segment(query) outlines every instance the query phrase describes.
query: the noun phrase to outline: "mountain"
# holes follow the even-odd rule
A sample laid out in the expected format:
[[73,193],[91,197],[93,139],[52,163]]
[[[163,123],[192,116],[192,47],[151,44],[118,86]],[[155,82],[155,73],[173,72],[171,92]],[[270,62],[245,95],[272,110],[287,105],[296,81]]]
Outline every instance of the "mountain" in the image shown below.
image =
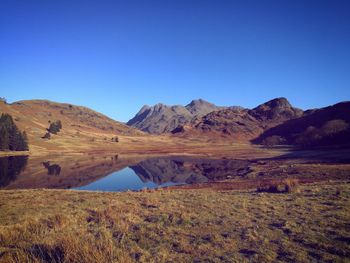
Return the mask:
[[221,107],[219,107],[213,104],[202,99],[197,99],[199,100],[193,100],[187,105],[185,107],[193,116],[198,117],[203,116],[213,111],[215,111],[223,108]]
[[302,116],[303,112],[301,109],[295,108],[292,106],[286,98],[280,97],[282,98],[277,98],[264,103],[249,111],[248,113],[259,121],[262,122],[272,122],[274,123],[279,122],[283,122],[287,120]]
[[162,157],[160,158],[153,158],[142,161],[136,165],[129,166],[139,177],[142,182],[152,182],[159,185],[167,183],[174,183],[178,184],[187,183],[202,183],[212,181],[223,180],[228,178],[239,177],[243,176],[250,172],[250,162],[246,160],[208,159],[202,158],[165,157]]
[[173,130],[172,133],[180,136],[184,135],[190,136],[190,134],[200,134],[212,137],[218,136],[231,138],[237,141],[248,141],[257,137],[267,129],[278,125],[288,120],[297,118],[303,115],[303,111],[294,107],[284,98],[276,98],[260,105],[252,109],[247,109],[236,107],[227,108],[209,113],[201,118],[196,122],[189,125],[184,125]]
[[184,125],[211,112],[222,109],[222,107],[220,107],[201,99],[191,101],[188,105],[184,106],[178,105],[172,106],[168,106],[160,103],[155,105],[151,107],[147,105],[143,106],[139,112],[131,119],[126,124],[130,126],[152,134],[159,134],[171,132],[174,129],[179,126]]
[[265,131],[257,138],[252,142],[259,143],[270,145],[281,144],[286,144],[302,146],[326,146],[331,145],[346,146],[350,146],[350,102],[342,102],[337,104],[323,108],[305,111],[302,117],[289,120]]
[[[78,149],[82,151],[91,150],[100,145],[108,148],[110,144],[116,144],[111,142],[111,138],[121,135],[124,136],[131,136],[140,135],[143,133],[118,121],[113,120],[102,114],[85,107],[64,103],[59,103],[46,100],[25,100],[9,104],[0,100],[0,113],[7,113],[12,116],[16,124],[21,131],[26,131],[28,138],[31,151],[41,152],[48,151],[66,151],[70,149]],[[42,139],[51,123],[61,120],[62,128],[57,135],[51,134],[51,139]]]

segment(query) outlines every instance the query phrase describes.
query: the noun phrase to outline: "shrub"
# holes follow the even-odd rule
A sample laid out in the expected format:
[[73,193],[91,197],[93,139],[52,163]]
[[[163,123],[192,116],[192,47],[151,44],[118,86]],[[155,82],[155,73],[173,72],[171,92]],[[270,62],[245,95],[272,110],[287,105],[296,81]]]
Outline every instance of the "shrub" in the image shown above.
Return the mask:
[[60,120],[57,120],[57,121],[50,123],[50,125],[48,129],[47,128],[48,132],[55,134],[57,134],[62,128],[62,124]]
[[285,188],[286,188],[286,192],[290,193],[292,192],[296,192],[298,191],[299,181],[298,179],[288,178],[284,180]]
[[111,141],[114,142],[119,142],[119,139],[117,135],[116,137],[112,137]]
[[280,193],[288,193],[297,192],[298,190],[299,183],[298,179],[288,178],[281,181],[271,182],[273,183],[259,185],[257,189],[257,192]]

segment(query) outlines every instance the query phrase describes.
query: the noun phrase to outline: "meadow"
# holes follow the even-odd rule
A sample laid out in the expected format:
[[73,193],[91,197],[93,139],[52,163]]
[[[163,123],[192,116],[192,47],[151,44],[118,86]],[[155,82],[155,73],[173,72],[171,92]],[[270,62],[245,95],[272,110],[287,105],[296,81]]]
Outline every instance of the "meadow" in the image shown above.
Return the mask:
[[210,189],[174,190],[169,189],[147,190],[137,192],[107,193],[66,190],[0,190],[0,262],[277,262],[350,262],[350,184],[346,181],[324,181],[326,182],[296,185],[292,191],[280,193],[259,192],[255,189],[222,191]]

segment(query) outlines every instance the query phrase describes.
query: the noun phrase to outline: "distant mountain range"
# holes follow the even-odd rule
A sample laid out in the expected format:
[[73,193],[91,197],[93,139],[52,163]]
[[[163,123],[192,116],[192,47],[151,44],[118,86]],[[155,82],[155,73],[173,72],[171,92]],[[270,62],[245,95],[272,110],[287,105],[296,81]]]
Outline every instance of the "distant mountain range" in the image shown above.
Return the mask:
[[305,146],[341,145],[349,144],[350,140],[350,102],[344,102],[331,106],[323,108],[304,111],[300,109],[293,107],[286,98],[277,98],[259,105],[252,109],[246,109],[242,107],[219,107],[203,100],[195,100],[185,106],[167,106],[162,104],[158,104],[152,107],[144,106],[136,116],[127,123],[131,126],[153,134],[171,133],[175,136],[186,137],[186,138],[197,137],[219,138],[228,139],[237,142],[250,142],[268,145],[287,144]]
[[251,110],[239,106],[221,107],[215,105],[202,99],[194,100],[185,106],[178,105],[172,106],[168,106],[160,103],[151,107],[146,105],[142,107],[140,111],[133,118],[126,123],[128,125],[141,130],[153,134],[174,133],[182,132],[189,127],[196,128],[197,130],[218,132],[230,135],[244,132],[253,136],[259,135],[267,127],[274,126],[292,118],[299,117],[303,114],[302,110],[292,107],[286,98],[278,98],[260,105]]
[[127,126],[128,125],[141,130],[152,134],[156,134],[169,133],[177,127],[191,122],[211,112],[219,110],[225,107],[220,107],[201,99],[191,101],[187,106],[176,105],[170,106],[159,103],[151,107],[147,105],[143,106],[139,112],[131,119],[127,122]]
[[186,127],[179,127],[172,133],[197,133],[199,132],[213,137],[218,136],[222,136],[231,138],[236,141],[245,141],[256,138],[266,130],[270,128],[278,125],[288,120],[300,117],[303,113],[302,110],[292,107],[286,98],[277,98],[260,105],[252,109],[236,108],[230,108],[212,112],[202,117],[200,120],[193,124]]
[[[150,145],[154,148],[161,148],[161,142],[178,143],[180,137],[182,142],[199,138],[208,141],[224,140],[231,143],[238,142],[271,145],[294,145],[310,147],[317,146],[333,146],[350,147],[350,101],[345,101],[328,107],[303,111],[292,106],[286,98],[276,98],[251,109],[247,109],[239,106],[229,107],[217,106],[201,99],[191,101],[188,105],[184,106],[179,105],[169,106],[162,104],[157,104],[151,107],[145,106],[126,124],[113,120],[102,114],[85,107],[43,100],[34,100],[20,101],[9,104],[0,100],[0,113],[7,113],[11,115],[15,123],[21,131],[26,131],[29,141],[30,151],[39,154],[47,152],[92,151],[115,151],[115,149],[134,149]],[[62,121],[63,129],[57,134],[52,134],[50,139],[43,138],[50,124],[58,120]],[[166,137],[149,136],[149,134],[166,134]],[[122,136],[120,143],[116,143],[116,136]]]

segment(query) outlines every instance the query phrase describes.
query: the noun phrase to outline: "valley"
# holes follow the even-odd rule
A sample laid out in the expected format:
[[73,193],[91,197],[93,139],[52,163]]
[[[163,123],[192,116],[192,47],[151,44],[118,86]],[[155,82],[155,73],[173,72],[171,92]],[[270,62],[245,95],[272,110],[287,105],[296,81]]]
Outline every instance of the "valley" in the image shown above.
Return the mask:
[[340,262],[349,260],[349,225],[350,190],[349,101],[323,108],[305,111],[294,107],[284,98],[275,98],[252,109],[235,106],[219,107],[203,100],[194,100],[186,106],[168,106],[161,104],[143,107],[126,125],[85,107],[42,100],[21,101],[10,104],[0,101],[1,114],[10,114],[17,129],[26,133],[29,151],[0,151],[0,262],[170,262],[304,262],[321,261]]

